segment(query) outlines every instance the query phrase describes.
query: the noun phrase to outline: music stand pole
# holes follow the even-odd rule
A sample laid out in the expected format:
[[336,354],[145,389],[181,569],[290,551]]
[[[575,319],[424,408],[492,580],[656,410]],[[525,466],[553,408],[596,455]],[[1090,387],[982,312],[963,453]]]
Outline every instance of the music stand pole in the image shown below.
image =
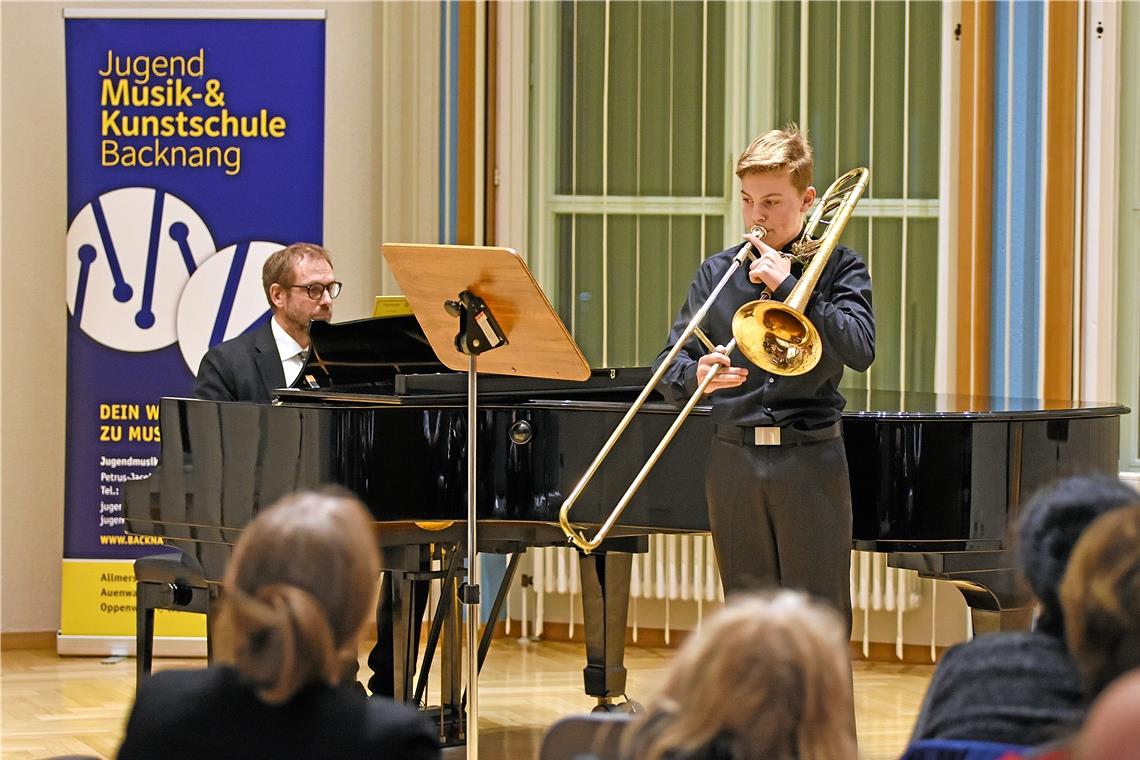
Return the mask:
[[480,614],[479,593],[479,578],[477,556],[476,469],[477,455],[477,354],[469,354],[467,393],[468,397],[467,412],[468,416],[467,497],[467,546],[468,578],[462,600],[467,610],[467,649],[468,673],[466,739],[467,757],[473,760],[478,759],[478,626]]
[[[468,580],[458,592],[469,616],[468,643],[467,745],[469,758],[477,758],[479,592],[477,558],[477,465],[476,452],[478,425],[477,393],[478,355],[490,351],[482,364],[483,373],[579,381],[590,377],[589,365],[518,253],[513,248],[385,243],[382,252],[439,360],[451,370],[468,372],[468,486]],[[455,334],[455,318],[460,318],[459,335]]]
[[477,393],[478,355],[508,343],[506,337],[484,300],[468,290],[463,290],[455,300],[449,299],[444,302],[445,312],[459,319],[459,330],[454,340],[455,348],[468,357],[467,408],[467,580],[460,589],[460,602],[464,605],[467,615],[467,650],[468,672],[466,736],[467,757],[476,760],[478,756],[478,630],[480,612],[480,592],[477,556],[477,450],[478,416]]

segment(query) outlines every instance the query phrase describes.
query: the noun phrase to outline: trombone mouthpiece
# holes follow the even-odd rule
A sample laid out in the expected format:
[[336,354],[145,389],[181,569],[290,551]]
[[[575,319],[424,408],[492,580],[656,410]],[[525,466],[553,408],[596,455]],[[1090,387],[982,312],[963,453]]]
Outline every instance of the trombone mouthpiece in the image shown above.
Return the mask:
[[[755,250],[751,241],[746,240],[740,247],[735,257],[738,263],[742,264],[746,258],[750,260],[755,260],[758,256],[759,251]],[[763,227],[759,225],[755,225],[750,230],[750,234],[755,235],[762,239],[766,236],[767,230]]]

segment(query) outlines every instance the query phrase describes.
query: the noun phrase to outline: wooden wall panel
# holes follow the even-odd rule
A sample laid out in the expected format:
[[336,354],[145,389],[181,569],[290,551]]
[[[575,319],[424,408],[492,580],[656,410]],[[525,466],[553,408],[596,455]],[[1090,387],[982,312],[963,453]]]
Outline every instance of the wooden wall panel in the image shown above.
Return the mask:
[[1074,296],[1073,283],[1077,264],[1075,246],[1079,229],[1079,221],[1076,211],[1077,183],[1077,116],[1079,111],[1078,92],[1079,8],[1076,3],[1050,3],[1047,8],[1047,76],[1045,188],[1044,204],[1045,220],[1042,241],[1044,301],[1045,305],[1042,326],[1043,364],[1041,369],[1044,397],[1051,399],[1070,399],[1073,387]]
[[956,310],[957,332],[957,365],[954,392],[985,396],[989,391],[989,350],[992,201],[990,190],[993,155],[993,124],[994,18],[995,6],[994,2],[966,0],[962,5],[961,50],[961,93],[958,126],[959,133],[958,238],[961,249],[958,256],[957,280],[962,287]]

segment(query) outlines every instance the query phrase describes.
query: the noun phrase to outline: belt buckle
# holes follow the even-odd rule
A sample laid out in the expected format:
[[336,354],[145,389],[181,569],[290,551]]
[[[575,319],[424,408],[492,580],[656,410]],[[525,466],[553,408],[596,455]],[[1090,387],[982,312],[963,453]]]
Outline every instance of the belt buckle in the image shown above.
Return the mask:
[[781,429],[778,427],[753,427],[754,435],[754,445],[759,446],[778,446],[781,442]]

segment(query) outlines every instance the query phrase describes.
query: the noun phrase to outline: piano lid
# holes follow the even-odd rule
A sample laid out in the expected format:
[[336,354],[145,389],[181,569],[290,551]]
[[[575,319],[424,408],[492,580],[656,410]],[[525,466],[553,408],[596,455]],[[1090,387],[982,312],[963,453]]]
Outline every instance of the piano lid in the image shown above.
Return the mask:
[[339,323],[315,321],[310,324],[310,356],[293,386],[306,390],[369,389],[392,391],[396,374],[441,372],[447,370],[436,356],[414,316],[401,316],[371,318]]
[[931,421],[965,419],[988,420],[1032,419],[1043,418],[1055,419],[1081,417],[1113,416],[1129,413],[1129,408],[1117,403],[1080,400],[1062,400],[934,393],[928,392],[841,388],[840,392],[847,398],[847,407],[843,413],[844,419],[861,418],[877,418],[915,421],[924,420]]

